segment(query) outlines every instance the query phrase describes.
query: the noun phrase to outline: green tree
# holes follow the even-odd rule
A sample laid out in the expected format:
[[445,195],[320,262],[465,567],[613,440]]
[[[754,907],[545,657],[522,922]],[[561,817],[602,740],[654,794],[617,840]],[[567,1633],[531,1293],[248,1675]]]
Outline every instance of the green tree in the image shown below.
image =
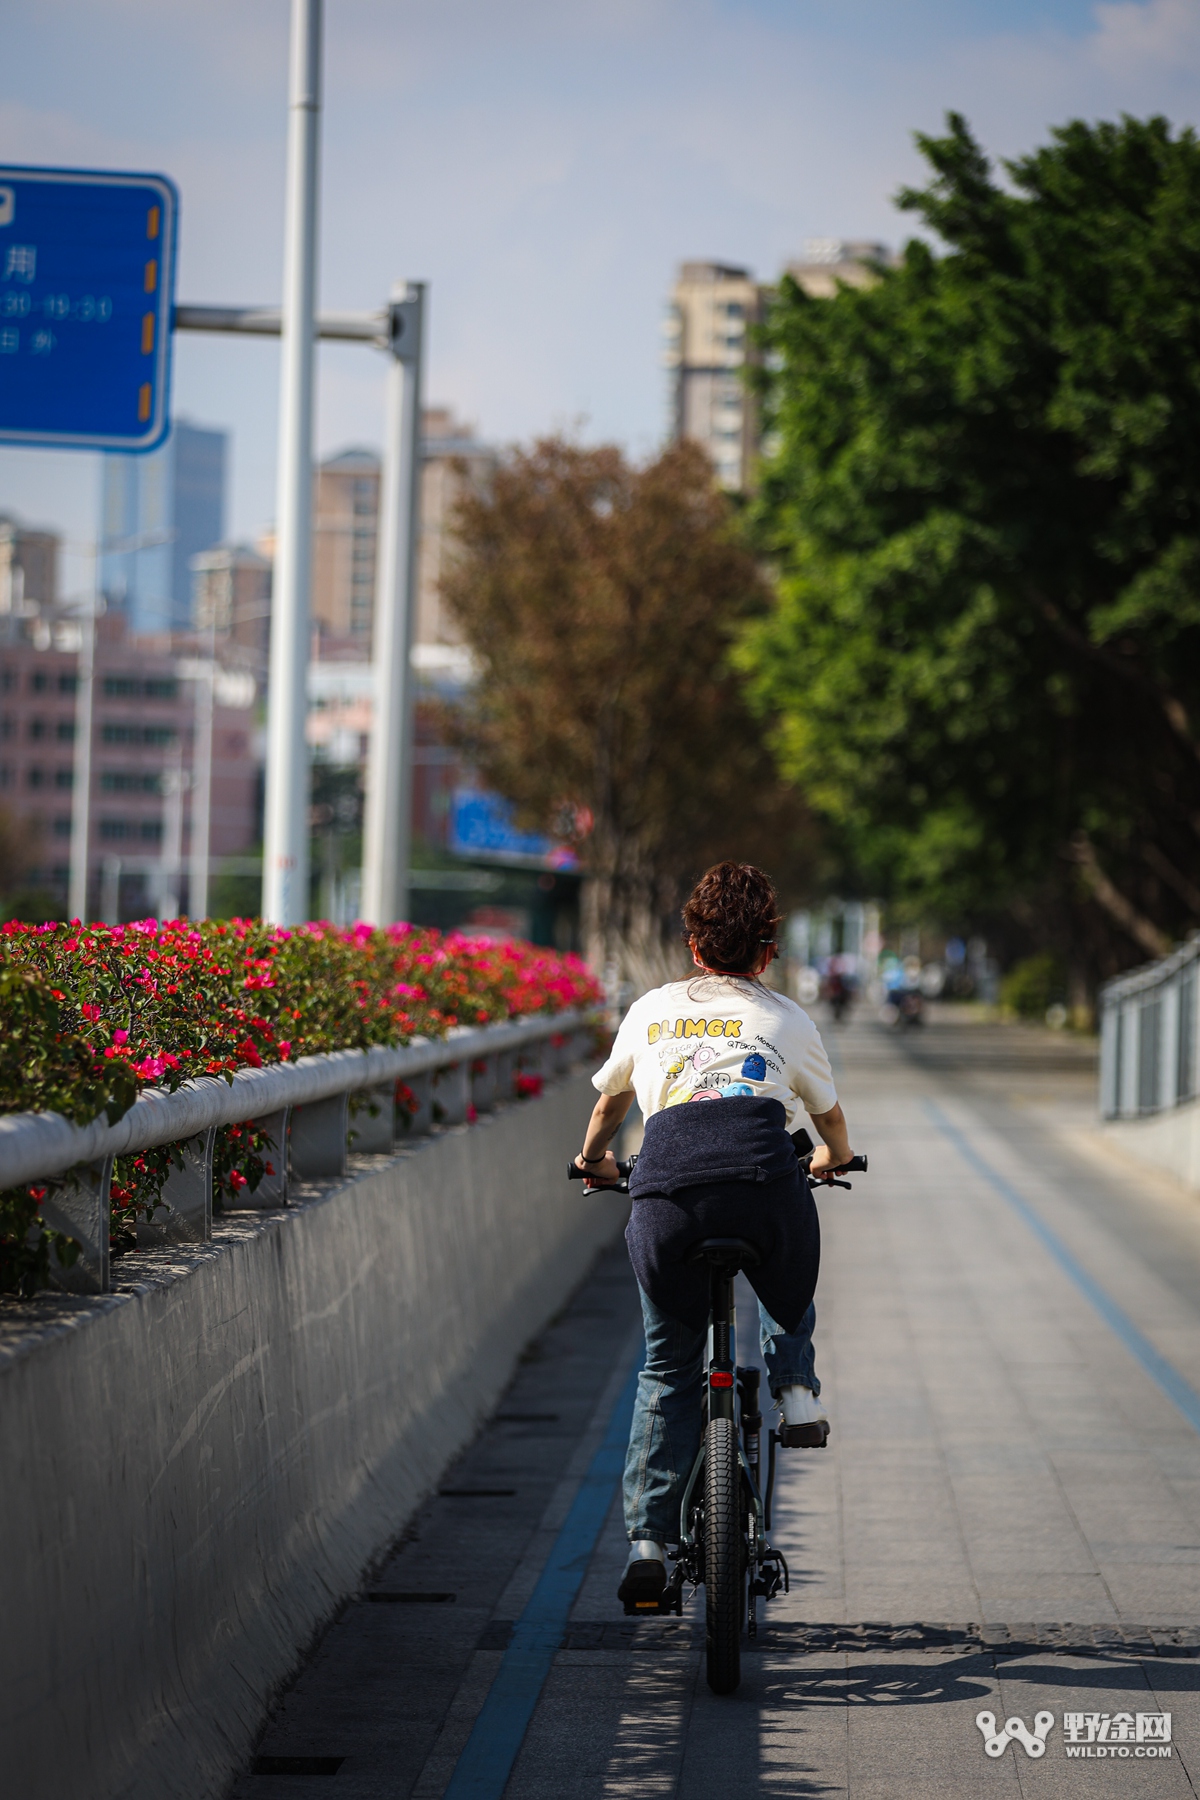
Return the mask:
[[765,469],[756,523],[780,575],[774,612],[749,627],[741,652],[758,706],[773,716],[780,762],[834,829],[846,864],[863,882],[913,907],[956,918],[1009,909],[1037,940],[1103,971],[1160,949],[1200,912],[1195,870],[1200,826],[1200,146],[1162,120],[1067,125],[1036,153],[1010,163],[1002,186],[961,118],[951,114],[946,137],[917,139],[933,171],[929,186],[899,197],[942,242],[938,252],[919,240],[870,287],[815,301],[785,280],[769,323],[768,405],[779,448]]
[[574,833],[585,865],[584,925],[587,953],[597,968],[615,957],[638,983],[661,979],[673,963],[674,913],[682,888],[707,862],[724,855],[761,857],[785,880],[799,878],[812,847],[805,814],[780,781],[728,660],[735,631],[764,612],[770,597],[702,451],[688,443],[636,469],[613,446],[588,449],[554,438],[507,458],[486,493],[468,494],[457,513],[454,566],[442,586],[478,662],[478,682],[452,729],[487,782],[517,805],[527,824]]

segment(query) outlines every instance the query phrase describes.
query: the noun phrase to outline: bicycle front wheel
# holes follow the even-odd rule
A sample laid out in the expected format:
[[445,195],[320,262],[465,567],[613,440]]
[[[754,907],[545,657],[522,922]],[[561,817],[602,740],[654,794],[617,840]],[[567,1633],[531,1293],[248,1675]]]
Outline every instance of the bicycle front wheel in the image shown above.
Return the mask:
[[731,1694],[740,1683],[740,1641],[745,1610],[743,1552],[739,1512],[740,1473],[735,1423],[729,1418],[715,1418],[708,1422],[706,1435],[704,1576],[706,1592],[707,1683],[715,1694]]

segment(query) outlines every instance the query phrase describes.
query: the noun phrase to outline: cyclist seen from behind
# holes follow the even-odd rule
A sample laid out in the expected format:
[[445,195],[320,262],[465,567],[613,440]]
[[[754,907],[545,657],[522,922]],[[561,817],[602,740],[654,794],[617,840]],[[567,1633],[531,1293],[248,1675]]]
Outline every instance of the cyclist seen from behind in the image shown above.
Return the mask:
[[791,1138],[807,1113],[822,1141],[812,1157],[812,1172],[846,1165],[853,1154],[818,1028],[798,1005],[760,980],[776,954],[780,917],[772,882],[754,866],[726,861],[708,869],[683,908],[685,933],[697,974],[650,991],[631,1006],[619,1029],[610,1056],[592,1080],[600,1092],[577,1163],[595,1184],[619,1179],[610,1146],[635,1097],[645,1120],[644,1144],[629,1183],[633,1204],[625,1238],[641,1292],[646,1342],[624,1474],[624,1511],[631,1552],[617,1596],[626,1603],[658,1599],[666,1585],[665,1546],[679,1541],[681,1495],[700,1448],[702,1377],[708,1319],[708,1270],[687,1257],[705,1237],[739,1237],[756,1244],[762,1261],[746,1274],[759,1300],[761,1342],[771,1393],[782,1414],[781,1443],[818,1448],[829,1436],[811,1345],[820,1240],[816,1209]]

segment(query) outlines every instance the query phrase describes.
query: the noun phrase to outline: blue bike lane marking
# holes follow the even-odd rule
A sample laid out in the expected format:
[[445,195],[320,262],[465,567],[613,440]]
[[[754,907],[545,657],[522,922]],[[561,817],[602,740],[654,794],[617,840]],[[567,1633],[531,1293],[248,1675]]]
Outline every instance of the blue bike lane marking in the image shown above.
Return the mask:
[[514,1627],[513,1636],[442,1800],[500,1800],[558,1648],[572,1606],[579,1591],[623,1469],[637,1381],[642,1361],[641,1355],[613,1406],[603,1439],[590,1464],[529,1601]]
[[1091,1305],[1194,1430],[1200,1433],[1200,1396],[1185,1377],[1159,1352],[1117,1302],[1081,1265],[1072,1252],[1017,1190],[976,1151],[961,1131],[951,1123],[932,1100],[924,1103],[931,1120],[954,1147],[962,1158],[1020,1217]]

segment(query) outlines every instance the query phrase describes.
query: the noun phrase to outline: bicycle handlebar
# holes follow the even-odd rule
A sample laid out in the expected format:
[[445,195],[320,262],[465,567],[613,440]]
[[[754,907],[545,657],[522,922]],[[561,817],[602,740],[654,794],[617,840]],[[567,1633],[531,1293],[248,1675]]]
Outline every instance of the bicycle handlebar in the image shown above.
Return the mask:
[[[850,1189],[853,1184],[837,1178],[849,1173],[868,1171],[868,1159],[865,1154],[855,1155],[847,1163],[813,1174],[810,1167],[814,1149],[806,1131],[795,1135],[809,1146],[805,1152],[801,1153],[802,1145],[797,1145],[798,1162],[805,1175],[812,1184]],[[636,1155],[628,1159],[616,1161],[620,1179],[616,1183],[595,1181],[587,1169],[581,1168],[572,1160],[568,1165],[567,1174],[569,1180],[578,1180],[593,1184],[596,1192],[629,1193],[628,1180],[637,1159]]]
[[618,1160],[616,1165],[621,1179],[617,1182],[595,1181],[587,1169],[581,1168],[572,1160],[568,1165],[568,1179],[593,1182],[597,1192],[618,1193],[629,1193],[628,1179],[637,1160],[636,1155],[626,1160]]

